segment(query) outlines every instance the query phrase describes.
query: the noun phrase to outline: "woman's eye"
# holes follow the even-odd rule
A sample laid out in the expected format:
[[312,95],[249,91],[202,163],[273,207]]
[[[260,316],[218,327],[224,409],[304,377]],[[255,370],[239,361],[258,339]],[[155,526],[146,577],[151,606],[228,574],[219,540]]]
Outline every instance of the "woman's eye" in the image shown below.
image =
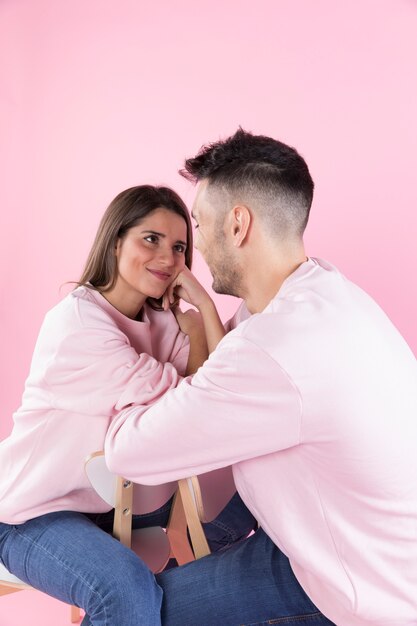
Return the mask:
[[144,240],[149,242],[152,243],[157,243],[158,239],[159,238],[155,235],[149,235],[144,238]]
[[183,253],[181,254],[185,253],[186,248],[187,247],[182,244],[178,244],[174,246],[174,249],[176,252]]

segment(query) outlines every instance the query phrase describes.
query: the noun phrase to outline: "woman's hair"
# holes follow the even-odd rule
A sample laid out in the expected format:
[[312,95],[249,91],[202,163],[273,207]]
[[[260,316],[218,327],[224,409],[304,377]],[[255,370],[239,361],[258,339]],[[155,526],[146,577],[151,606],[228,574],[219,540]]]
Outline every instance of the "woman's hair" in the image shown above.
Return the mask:
[[[163,208],[179,215],[185,220],[187,227],[187,247],[185,253],[185,265],[191,269],[193,248],[191,220],[186,206],[182,200],[172,189],[165,187],[156,187],[149,185],[140,185],[123,191],[117,195],[108,207],[101,221],[93,244],[87,259],[83,273],[77,284],[78,286],[87,284],[102,292],[110,290],[115,284],[117,277],[117,265],[115,251],[118,239],[124,237],[130,229],[138,224],[148,215],[158,208]],[[148,298],[147,302],[152,308],[161,309],[161,299]]]

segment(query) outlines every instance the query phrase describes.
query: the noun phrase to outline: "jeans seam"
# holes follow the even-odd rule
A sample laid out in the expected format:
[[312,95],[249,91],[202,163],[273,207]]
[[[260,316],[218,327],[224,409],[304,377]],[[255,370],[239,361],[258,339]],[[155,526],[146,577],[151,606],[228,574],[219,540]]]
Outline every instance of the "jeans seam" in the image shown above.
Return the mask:
[[283,617],[279,618],[273,618],[259,622],[238,625],[241,626],[258,626],[269,625],[290,623],[296,621],[301,622],[306,621],[313,617],[322,616],[321,611],[315,611],[317,612],[302,615],[290,616]]
[[231,539],[232,542],[235,542],[239,538],[237,534],[233,529],[222,522],[216,519],[212,521],[204,524],[207,525],[218,527],[227,533]]
[[[54,554],[45,548],[44,546],[40,545],[35,541],[20,532],[19,532],[18,528],[13,528],[17,535],[18,534],[20,538],[41,550],[50,557],[57,562],[63,567],[86,585],[88,589],[96,594],[101,600],[104,611],[107,612],[104,601],[104,596],[84,578],[84,577],[74,570],[68,565],[56,558]],[[107,624],[107,615],[105,615],[105,620]]]

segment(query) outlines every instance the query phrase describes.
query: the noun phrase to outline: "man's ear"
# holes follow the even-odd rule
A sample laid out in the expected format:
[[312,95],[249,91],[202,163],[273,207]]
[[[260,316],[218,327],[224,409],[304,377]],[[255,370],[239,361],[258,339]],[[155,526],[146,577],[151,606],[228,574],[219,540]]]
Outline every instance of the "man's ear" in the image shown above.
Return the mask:
[[235,205],[231,211],[231,219],[230,224],[232,232],[232,239],[234,247],[240,247],[244,243],[247,238],[252,220],[252,216],[250,210],[245,205]]

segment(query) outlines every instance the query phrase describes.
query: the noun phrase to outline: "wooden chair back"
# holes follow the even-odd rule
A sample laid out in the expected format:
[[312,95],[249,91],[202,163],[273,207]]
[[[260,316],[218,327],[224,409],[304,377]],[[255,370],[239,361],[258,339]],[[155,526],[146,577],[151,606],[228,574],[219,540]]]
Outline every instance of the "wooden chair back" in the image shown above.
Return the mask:
[[151,513],[168,502],[175,493],[178,486],[176,482],[153,486],[141,485],[111,473],[106,466],[103,451],[92,453],[87,459],[85,465],[85,470],[91,484],[95,490],[105,502],[115,509],[113,534],[121,543],[135,551],[153,572],[161,571],[172,555],[182,564],[192,559],[191,550],[185,545],[181,535],[186,536],[184,530],[178,533],[176,544],[177,552],[173,551],[168,536],[161,527],[155,527],[132,530],[132,515]]

